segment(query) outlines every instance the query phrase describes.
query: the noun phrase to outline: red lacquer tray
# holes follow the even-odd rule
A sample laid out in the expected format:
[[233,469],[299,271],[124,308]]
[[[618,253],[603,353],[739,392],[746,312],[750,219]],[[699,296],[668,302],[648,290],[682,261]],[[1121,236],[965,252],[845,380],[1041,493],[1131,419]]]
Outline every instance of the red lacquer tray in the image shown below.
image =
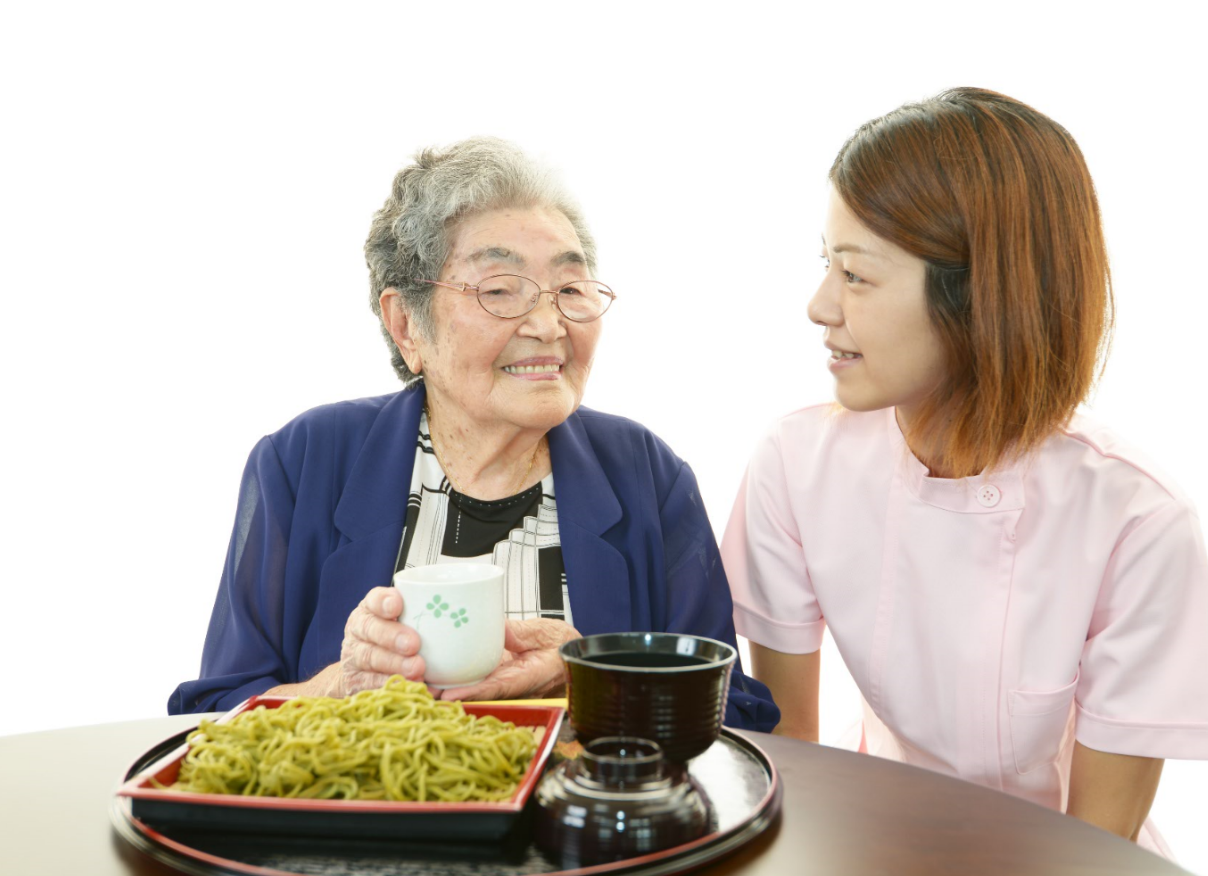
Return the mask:
[[[176,781],[188,745],[179,746],[141,770],[118,789],[118,796],[130,797],[133,817],[151,825],[227,832],[399,840],[494,839],[504,836],[518,819],[538,781],[557,739],[564,712],[560,707],[464,703],[465,713],[475,716],[490,715],[521,727],[545,728],[538,748],[514,795],[507,801],[458,803],[299,799],[180,792],[156,787],[151,778],[166,786]],[[224,723],[259,706],[276,709],[289,698],[254,696],[223,716],[217,723]]]

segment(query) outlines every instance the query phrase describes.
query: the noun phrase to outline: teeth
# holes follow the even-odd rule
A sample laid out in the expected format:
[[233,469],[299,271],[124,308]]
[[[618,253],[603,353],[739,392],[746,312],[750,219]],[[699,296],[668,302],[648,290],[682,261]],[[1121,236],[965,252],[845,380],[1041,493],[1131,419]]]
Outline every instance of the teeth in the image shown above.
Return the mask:
[[847,359],[860,358],[860,354],[853,353],[837,350],[832,350],[832,359]]
[[561,365],[557,364],[551,364],[547,365],[521,366],[505,366],[503,370],[512,374],[528,374],[557,372],[561,370]]

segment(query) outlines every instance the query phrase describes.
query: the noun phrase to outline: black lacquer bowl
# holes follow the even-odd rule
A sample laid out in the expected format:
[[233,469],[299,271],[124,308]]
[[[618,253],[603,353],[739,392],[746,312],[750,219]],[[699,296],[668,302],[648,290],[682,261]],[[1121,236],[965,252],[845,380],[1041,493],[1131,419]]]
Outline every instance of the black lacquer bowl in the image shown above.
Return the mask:
[[566,643],[559,649],[569,672],[569,713],[577,738],[584,744],[601,737],[620,736],[639,737],[657,742],[669,762],[683,763],[708,749],[720,734],[729,688],[730,673],[738,655],[734,647],[709,638],[671,633],[620,633],[588,636]]
[[665,763],[659,746],[651,741],[629,737],[603,737],[588,743],[577,759],[564,762],[544,777],[535,794],[537,809],[533,836],[539,847],[566,868],[579,868],[647,855],[691,842],[707,832],[709,825],[708,803],[683,767]]

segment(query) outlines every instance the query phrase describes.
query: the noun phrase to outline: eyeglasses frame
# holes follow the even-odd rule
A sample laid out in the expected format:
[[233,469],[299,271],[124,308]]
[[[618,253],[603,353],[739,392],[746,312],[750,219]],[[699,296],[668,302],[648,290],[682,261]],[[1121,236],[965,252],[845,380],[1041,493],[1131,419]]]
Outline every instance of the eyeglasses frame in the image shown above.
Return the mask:
[[[609,287],[599,281],[572,281],[556,289],[542,289],[537,281],[515,274],[496,274],[480,279],[477,284],[460,283],[455,284],[418,278],[411,278],[416,282],[453,289],[462,292],[474,290],[476,299],[484,311],[497,318],[506,319],[518,319],[528,315],[536,308],[543,294],[551,294],[556,308],[564,317],[577,323],[584,324],[596,321],[608,311],[618,296]],[[480,296],[481,286],[488,281],[498,277],[515,277],[531,283],[538,287],[538,294],[534,299],[532,305],[523,313],[509,317],[494,313],[487,308]],[[609,303],[600,313],[590,319],[583,319],[571,316],[561,308],[559,295],[567,288],[581,282],[593,282],[603,287],[601,291],[609,297]]]

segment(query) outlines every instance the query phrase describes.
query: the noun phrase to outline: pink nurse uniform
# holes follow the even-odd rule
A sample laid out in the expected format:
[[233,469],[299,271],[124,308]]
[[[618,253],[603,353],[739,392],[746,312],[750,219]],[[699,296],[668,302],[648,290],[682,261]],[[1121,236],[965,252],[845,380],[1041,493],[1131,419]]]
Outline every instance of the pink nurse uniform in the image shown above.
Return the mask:
[[[1074,740],[1099,751],[1158,758],[1208,758],[1208,568],[1200,524],[1190,501],[1142,456],[1105,429],[1080,416],[1029,459],[966,479],[934,479],[907,448],[892,409],[858,414],[827,405],[798,411],[778,421],[753,455],[721,548],[734,597],[737,632],[780,653],[808,654],[819,649],[826,625],[864,698],[864,750],[973,781],[1057,809],[1064,809]],[[1144,844],[1161,848],[1160,839],[1144,836]]]

